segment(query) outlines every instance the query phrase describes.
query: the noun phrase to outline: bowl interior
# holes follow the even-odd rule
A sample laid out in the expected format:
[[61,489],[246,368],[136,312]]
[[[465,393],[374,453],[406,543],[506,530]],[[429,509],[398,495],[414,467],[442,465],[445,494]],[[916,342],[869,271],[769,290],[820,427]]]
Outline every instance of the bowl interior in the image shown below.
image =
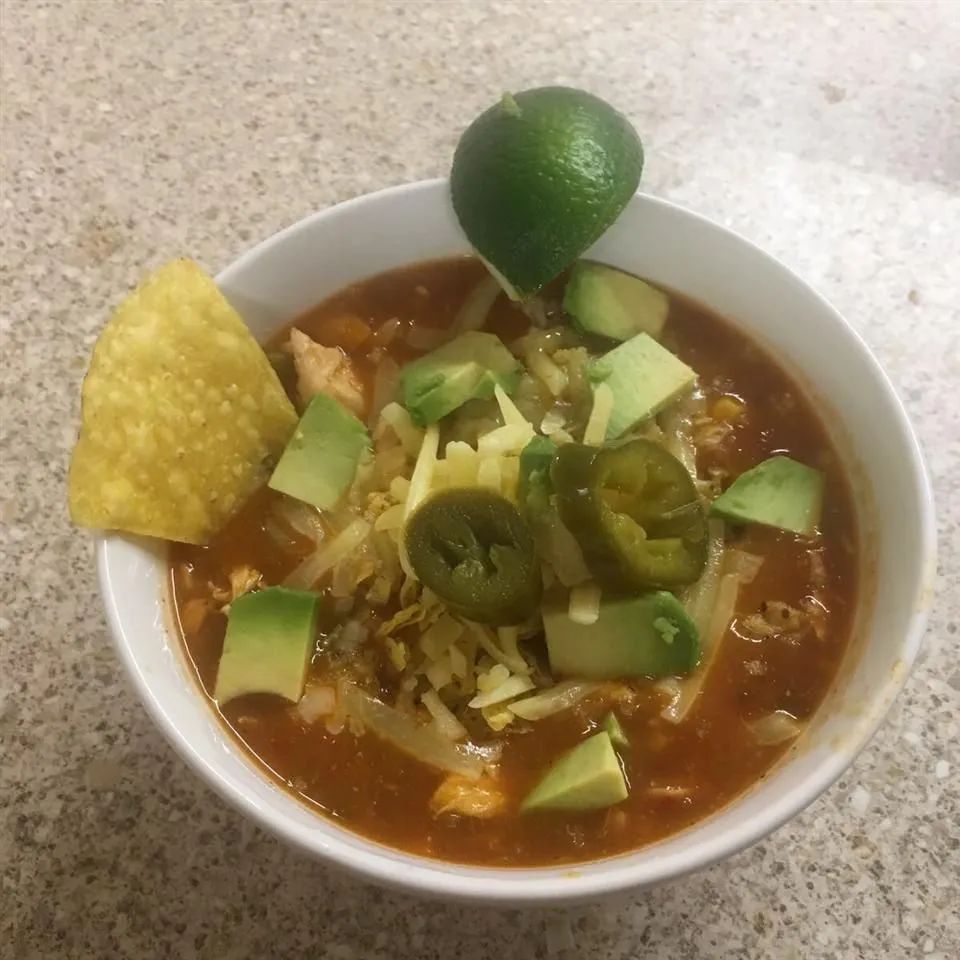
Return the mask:
[[[774,829],[817,796],[841,773],[867,740],[903,682],[918,645],[930,596],[934,560],[932,503],[917,445],[899,402],[867,348],[827,303],[775,259],[723,228],[668,203],[639,194],[588,255],[688,295],[728,317],[774,352],[816,399],[853,477],[871,567],[864,571],[857,625],[862,642],[853,645],[843,676],[794,750],[759,784],[724,809],[682,833],[632,854],[570,867],[505,870],[444,864],[395,851],[353,834],[316,815],[270,782],[226,735],[199,693],[171,627],[166,604],[165,552],[160,544],[116,536],[101,538],[98,551],[101,582],[110,623],[120,651],[152,716],[185,758],[232,803],[290,841],[379,882],[442,897],[518,903],[572,901],[676,876],[724,857]],[[248,252],[220,274],[217,282],[261,339],[339,288],[379,272],[421,260],[470,253],[450,208],[445,181],[435,181],[381,191],[309,217]]]

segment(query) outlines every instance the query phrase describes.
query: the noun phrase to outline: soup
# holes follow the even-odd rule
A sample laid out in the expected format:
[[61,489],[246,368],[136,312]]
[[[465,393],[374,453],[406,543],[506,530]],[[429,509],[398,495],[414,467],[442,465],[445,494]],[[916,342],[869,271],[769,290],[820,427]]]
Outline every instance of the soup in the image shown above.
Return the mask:
[[[367,279],[335,294],[272,339],[265,349],[303,419],[273,475],[206,545],[170,544],[170,583],[185,648],[205,695],[235,738],[278,783],[319,814],[386,845],[448,861],[508,867],[567,863],[624,853],[663,838],[709,815],[759,780],[795,741],[830,688],[849,641],[857,591],[857,537],[851,493],[827,433],[806,397],[769,354],[704,307],[596,265],[579,263],[524,309],[506,298],[476,259],[461,258],[414,265]],[[615,308],[590,315],[609,290],[626,291],[648,328],[621,335]],[[304,678],[281,647],[305,642],[310,656]],[[299,623],[264,647],[257,623]],[[273,597],[272,616],[247,612]]]

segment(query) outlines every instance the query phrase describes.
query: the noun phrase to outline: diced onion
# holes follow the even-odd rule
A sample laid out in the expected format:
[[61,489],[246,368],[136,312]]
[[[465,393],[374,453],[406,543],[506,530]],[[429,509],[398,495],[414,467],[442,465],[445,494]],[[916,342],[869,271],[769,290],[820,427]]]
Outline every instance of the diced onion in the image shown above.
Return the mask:
[[696,481],[697,475],[696,450],[693,439],[693,420],[704,415],[705,409],[705,398],[698,386],[693,391],[681,398],[660,415],[659,423],[663,433],[664,444],[669,452],[679,460]]
[[544,435],[549,436],[565,427],[566,423],[566,417],[562,410],[557,408],[553,408],[544,415],[541,424],[541,430]]
[[591,682],[567,681],[558,684],[531,697],[515,701],[508,706],[511,712],[524,719],[532,721],[539,720],[570,708],[599,689],[599,684]]
[[439,733],[451,741],[457,741],[467,738],[468,731],[443,702],[435,690],[426,690],[421,697],[421,701],[432,717]]
[[401,320],[397,317],[391,317],[382,323],[373,333],[372,338],[375,342],[377,346],[384,347],[388,346],[393,342],[400,330],[401,326]]
[[764,557],[745,552],[738,549],[730,549],[727,553],[726,562],[731,572],[735,573],[739,576],[741,583],[746,584],[752,583],[764,562]]
[[581,625],[591,625],[597,622],[600,610],[601,592],[600,586],[593,581],[574,586],[570,593],[568,611],[569,620]]
[[323,539],[325,533],[319,510],[303,502],[290,497],[281,495],[274,502],[272,510],[279,518],[299,535],[316,543]]
[[370,524],[361,518],[355,518],[345,529],[303,560],[285,579],[284,584],[291,587],[310,588],[325,574],[344,559],[365,540],[371,530]]
[[599,446],[605,441],[610,418],[613,411],[614,399],[612,389],[605,383],[600,383],[594,389],[593,393],[594,397],[592,409],[583,436],[583,444],[591,446]]
[[751,720],[744,722],[757,742],[764,746],[775,745],[796,738],[804,729],[804,724],[787,711],[779,710]]
[[697,698],[716,659],[724,635],[734,615],[736,602],[741,582],[737,574],[725,572],[719,580],[706,631],[700,635],[704,654],[694,674],[677,683],[673,690],[669,690],[662,680],[657,687],[672,696],[671,702],[660,712],[663,718],[674,723],[680,723],[687,715]]
[[374,424],[384,407],[393,400],[396,393],[399,376],[399,368],[396,362],[390,357],[384,357],[377,366],[373,384],[372,399],[368,423]]
[[412,456],[419,452],[424,436],[424,432],[415,426],[407,410],[394,401],[385,405],[380,414],[381,418],[391,427],[407,453]]
[[485,276],[467,295],[452,322],[450,332],[454,336],[464,332],[482,329],[486,323],[488,315],[494,303],[501,293],[501,288],[494,276]]
[[466,744],[454,744],[431,725],[421,724],[414,718],[370,696],[352,683],[341,681],[339,693],[349,716],[361,724],[368,731],[386,740],[402,751],[431,766],[476,779],[483,774],[485,763],[476,749]]
[[434,328],[413,324],[407,332],[405,338],[406,343],[415,350],[428,351],[434,350],[451,339],[451,333],[449,328]]

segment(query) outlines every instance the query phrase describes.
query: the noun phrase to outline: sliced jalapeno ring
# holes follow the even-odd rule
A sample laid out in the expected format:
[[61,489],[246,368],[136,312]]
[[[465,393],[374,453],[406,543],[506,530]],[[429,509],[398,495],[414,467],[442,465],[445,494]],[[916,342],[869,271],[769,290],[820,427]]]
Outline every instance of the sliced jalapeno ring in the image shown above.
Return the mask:
[[542,578],[531,532],[515,507],[501,496],[480,488],[453,488],[433,495],[411,515],[405,529],[405,545],[410,562],[417,576],[454,612],[474,621],[500,626],[521,623],[537,609],[542,591]]
[[599,449],[577,444],[563,445],[554,460],[551,473],[561,517],[578,541],[591,571],[601,585],[614,590],[669,588],[694,582],[701,574],[706,561],[707,531],[705,516],[693,482],[685,467],[663,447],[646,439],[633,439],[613,447]]

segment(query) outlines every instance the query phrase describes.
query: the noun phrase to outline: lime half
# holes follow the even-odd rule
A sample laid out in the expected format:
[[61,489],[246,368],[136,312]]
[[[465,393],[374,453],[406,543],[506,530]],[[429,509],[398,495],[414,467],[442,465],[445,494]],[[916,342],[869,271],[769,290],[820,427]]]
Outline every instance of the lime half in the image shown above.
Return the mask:
[[643,164],[643,149],[638,135],[626,118],[604,101],[584,91],[563,87],[543,87],[505,96],[476,119],[463,134],[456,149],[451,174],[452,202],[467,237],[514,299],[528,298],[567,267],[612,224],[637,188]]

